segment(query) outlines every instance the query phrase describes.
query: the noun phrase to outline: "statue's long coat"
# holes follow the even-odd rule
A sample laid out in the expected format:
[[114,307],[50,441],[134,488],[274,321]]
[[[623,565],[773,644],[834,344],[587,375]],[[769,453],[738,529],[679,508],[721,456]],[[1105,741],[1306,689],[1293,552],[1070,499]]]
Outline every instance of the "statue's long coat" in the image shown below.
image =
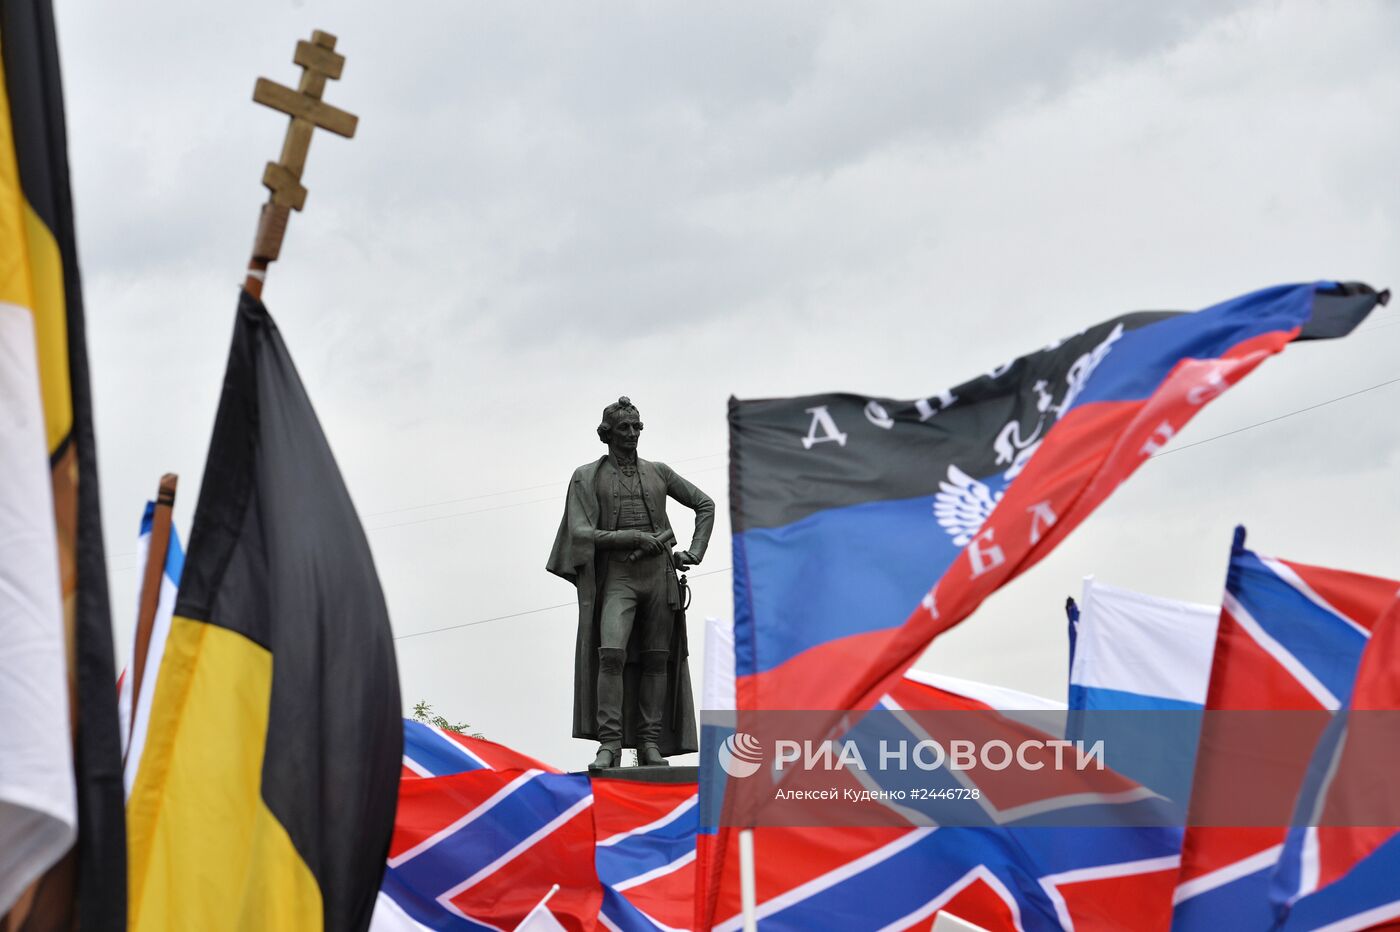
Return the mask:
[[[576,469],[571,480],[561,523],[546,569],[576,585],[579,611],[575,661],[573,737],[597,739],[597,694],[600,599],[610,558],[625,552],[595,549],[593,531],[616,529],[615,468],[607,456]],[[676,615],[668,662],[667,703],[658,745],[661,753],[668,756],[699,750],[689,670],[685,617],[674,572],[668,570],[668,600]],[[690,550],[695,557],[702,557],[714,522],[713,500],[663,463],[637,459],[644,499],[659,533],[671,528],[664,508],[667,496],[696,511],[695,531]],[[637,701],[640,672],[640,641],[638,624],[630,641],[624,677],[623,746],[636,748]]]

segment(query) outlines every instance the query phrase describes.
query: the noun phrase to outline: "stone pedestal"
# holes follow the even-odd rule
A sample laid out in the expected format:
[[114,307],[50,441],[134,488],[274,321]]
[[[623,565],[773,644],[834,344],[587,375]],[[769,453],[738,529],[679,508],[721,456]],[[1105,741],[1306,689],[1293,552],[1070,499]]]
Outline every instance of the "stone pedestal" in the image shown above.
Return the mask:
[[591,777],[610,779],[627,780],[638,782],[676,784],[674,783],[698,783],[698,766],[633,766],[608,768],[596,771],[581,771]]

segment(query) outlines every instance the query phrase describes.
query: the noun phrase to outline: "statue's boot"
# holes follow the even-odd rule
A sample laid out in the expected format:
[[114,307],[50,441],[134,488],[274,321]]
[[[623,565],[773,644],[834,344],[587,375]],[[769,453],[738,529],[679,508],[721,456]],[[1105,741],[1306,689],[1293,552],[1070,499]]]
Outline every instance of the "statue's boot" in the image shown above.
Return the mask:
[[658,745],[666,702],[667,666],[670,654],[668,650],[647,650],[642,652],[642,674],[640,678],[638,715],[640,719],[638,733],[639,742],[638,761],[639,766],[668,766],[668,761],[660,753]]
[[611,769],[620,765],[620,751],[616,751],[604,745],[600,745],[594,760],[588,766],[588,770],[595,771]]
[[598,770],[620,765],[623,736],[622,728],[623,674],[626,657],[626,650],[613,648],[599,648],[599,670],[597,688],[597,733],[600,744],[596,758],[588,769]]

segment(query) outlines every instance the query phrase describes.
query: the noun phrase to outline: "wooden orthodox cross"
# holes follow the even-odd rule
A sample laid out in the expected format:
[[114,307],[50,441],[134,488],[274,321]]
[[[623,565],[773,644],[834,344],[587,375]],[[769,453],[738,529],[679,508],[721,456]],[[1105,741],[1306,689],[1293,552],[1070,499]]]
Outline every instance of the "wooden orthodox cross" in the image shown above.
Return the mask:
[[271,191],[268,201],[263,205],[244,287],[255,297],[260,297],[269,264],[278,258],[291,210],[303,209],[307,191],[300,182],[313,132],[318,127],[348,138],[354,137],[358,117],[321,101],[326,81],[340,78],[346,58],[334,52],[336,36],[316,29],[310,41],[298,41],[293,61],[304,68],[297,91],[263,78],[257,80],[253,96],[254,101],[287,114],[290,120],[279,161],[267,163],[262,182]]

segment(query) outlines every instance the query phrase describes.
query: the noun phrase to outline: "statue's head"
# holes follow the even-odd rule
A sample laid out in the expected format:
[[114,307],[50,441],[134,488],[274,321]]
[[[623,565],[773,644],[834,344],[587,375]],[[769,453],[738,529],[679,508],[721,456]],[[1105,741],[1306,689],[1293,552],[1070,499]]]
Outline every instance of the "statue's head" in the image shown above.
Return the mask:
[[614,403],[607,406],[604,410],[597,431],[600,440],[610,446],[615,446],[627,451],[635,451],[640,433],[643,427],[638,410],[627,396],[622,396]]

